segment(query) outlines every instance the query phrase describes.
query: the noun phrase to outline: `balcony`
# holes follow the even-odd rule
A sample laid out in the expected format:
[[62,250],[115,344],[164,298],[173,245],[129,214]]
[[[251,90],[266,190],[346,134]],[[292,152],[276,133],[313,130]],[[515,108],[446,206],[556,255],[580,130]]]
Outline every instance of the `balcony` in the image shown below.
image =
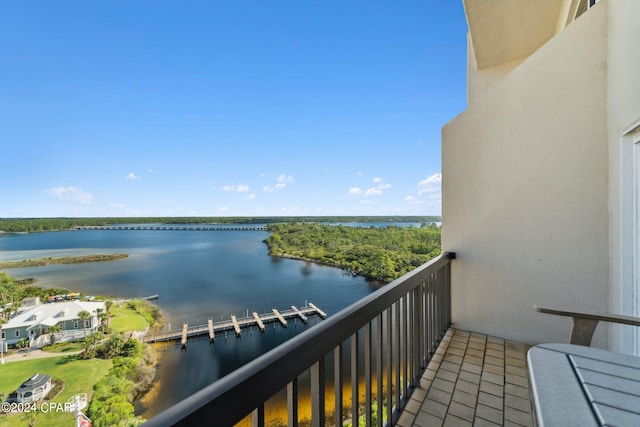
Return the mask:
[[149,420],[146,426],[186,425],[251,426],[280,425],[296,426],[353,425],[353,420],[366,425],[430,426],[435,425],[531,425],[531,409],[525,365],[525,345],[450,328],[450,265],[456,254],[445,253],[439,257],[396,280],[349,307]]

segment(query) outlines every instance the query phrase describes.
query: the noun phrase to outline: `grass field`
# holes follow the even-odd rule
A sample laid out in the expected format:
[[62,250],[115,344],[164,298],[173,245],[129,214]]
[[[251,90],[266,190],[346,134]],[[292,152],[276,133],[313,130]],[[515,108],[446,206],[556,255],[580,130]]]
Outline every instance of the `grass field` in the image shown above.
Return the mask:
[[[105,375],[112,366],[112,361],[100,359],[79,360],[74,356],[63,356],[7,363],[0,366],[0,392],[3,400],[9,394],[17,389],[21,383],[36,373],[47,374],[64,381],[64,388],[57,397],[51,401],[64,404],[72,396],[79,393],[86,393],[90,399],[95,383]],[[0,416],[0,427],[29,426],[32,415],[35,417],[35,426],[42,427],[74,426],[74,418],[72,414],[61,412],[51,412],[47,413],[39,412],[34,414],[13,414]],[[35,407],[41,407],[38,402]]]
[[141,331],[148,327],[149,323],[138,313],[130,307],[129,307],[127,303],[123,303],[118,306],[114,305],[110,308],[110,314],[111,318],[110,323],[110,327],[116,332]]

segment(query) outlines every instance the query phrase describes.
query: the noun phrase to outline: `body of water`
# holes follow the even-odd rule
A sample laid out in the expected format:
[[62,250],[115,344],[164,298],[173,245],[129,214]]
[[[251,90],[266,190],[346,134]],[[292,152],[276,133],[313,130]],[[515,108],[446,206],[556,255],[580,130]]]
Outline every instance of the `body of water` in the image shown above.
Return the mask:
[[[132,298],[159,294],[158,303],[165,317],[165,328],[177,329],[185,322],[203,325],[210,317],[216,321],[234,314],[240,317],[246,315],[247,311],[270,312],[272,308],[287,309],[292,305],[302,306],[307,301],[314,303],[330,315],[360,299],[378,288],[379,284],[345,274],[339,269],[301,261],[269,257],[263,240],[269,235],[263,231],[78,230],[17,235],[0,235],[0,261],[105,253],[129,253],[128,259],[110,262],[64,265],[6,270],[9,275],[18,278],[36,277],[36,285],[46,287],[61,287],[91,295],[104,295],[121,298]],[[179,345],[156,344],[161,355],[157,384],[149,394],[137,404],[136,413],[148,418],[259,356],[321,320],[313,316],[307,326],[298,321],[284,329],[275,324],[268,325],[264,335],[256,331],[244,331],[241,338],[219,336],[211,346],[206,338],[189,343],[186,352],[181,352]]]

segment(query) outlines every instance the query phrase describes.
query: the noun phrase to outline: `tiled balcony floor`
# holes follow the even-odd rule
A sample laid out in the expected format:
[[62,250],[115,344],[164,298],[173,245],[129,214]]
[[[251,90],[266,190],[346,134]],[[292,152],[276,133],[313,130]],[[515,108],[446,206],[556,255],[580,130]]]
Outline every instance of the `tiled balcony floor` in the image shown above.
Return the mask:
[[401,427],[417,426],[421,427],[444,426],[533,426],[526,359],[528,345],[504,339],[453,329],[449,329],[423,376],[419,388],[415,390],[397,425]]

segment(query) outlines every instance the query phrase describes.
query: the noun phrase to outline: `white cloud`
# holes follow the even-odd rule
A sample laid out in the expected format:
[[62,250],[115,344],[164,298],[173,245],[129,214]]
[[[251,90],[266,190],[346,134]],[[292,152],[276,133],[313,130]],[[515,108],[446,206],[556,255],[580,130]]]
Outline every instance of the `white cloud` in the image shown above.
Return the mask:
[[369,188],[364,194],[365,197],[376,196],[382,195],[382,191],[380,189],[373,187],[375,188]]
[[293,183],[294,182],[294,178],[292,176],[288,176],[284,174],[282,174],[277,177],[277,183],[274,187],[278,189],[284,188],[289,184]]
[[89,193],[84,192],[77,187],[73,186],[64,187],[60,186],[44,190],[48,195],[56,198],[60,200],[63,200],[75,202],[82,204],[91,204],[93,200],[93,196]]
[[245,184],[240,184],[236,185],[225,185],[222,190],[222,191],[229,192],[247,192],[251,191],[249,185]]
[[410,204],[413,205],[417,204],[421,204],[423,203],[421,200],[414,196],[406,196],[404,200]]
[[257,197],[255,193],[253,193],[248,195],[247,194],[246,199],[251,200],[255,199]]
[[418,195],[421,195],[432,192],[437,192],[441,191],[441,187],[442,175],[438,173],[436,173],[419,182],[418,185]]
[[263,188],[263,192],[272,192],[279,189],[282,189],[288,186],[288,184],[294,183],[294,179],[292,176],[284,174],[280,174],[276,179],[276,184],[273,186],[264,186]]
[[135,174],[136,173],[130,172],[126,177],[125,179],[128,180],[136,180],[140,178],[140,177]]
[[376,176],[372,181],[376,185],[367,189],[366,191],[358,187],[351,187],[348,191],[348,195],[352,196],[364,194],[364,197],[378,196],[382,195],[384,190],[391,188],[392,186],[391,184],[385,183],[383,179]]
[[223,207],[219,209],[219,213],[223,214],[226,213],[230,212],[231,209],[229,207],[225,206],[226,207]]

